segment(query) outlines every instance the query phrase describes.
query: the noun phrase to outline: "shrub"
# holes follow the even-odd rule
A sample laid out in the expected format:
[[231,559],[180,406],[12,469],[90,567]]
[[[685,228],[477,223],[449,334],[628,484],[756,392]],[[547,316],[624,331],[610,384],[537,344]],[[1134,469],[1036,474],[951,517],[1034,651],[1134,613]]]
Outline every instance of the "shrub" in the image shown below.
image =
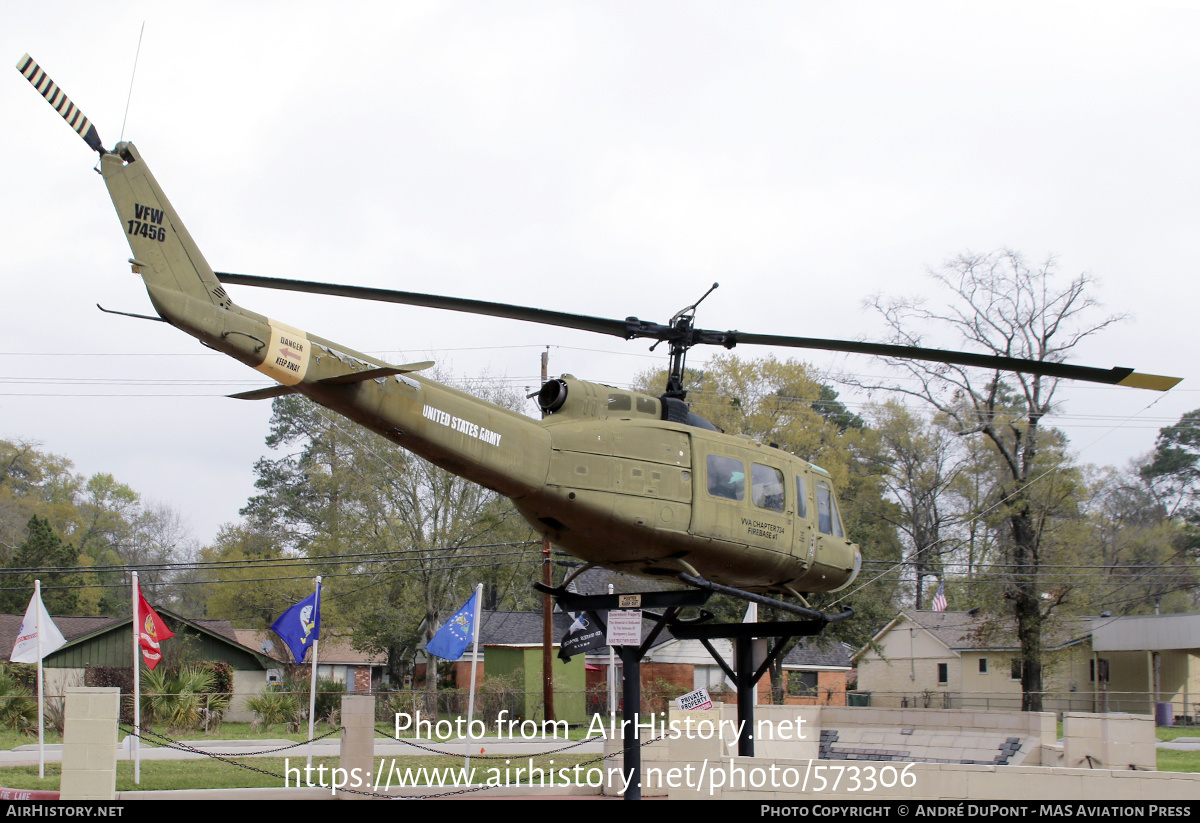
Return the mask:
[[315,705],[315,721],[326,721],[336,725],[340,716],[341,699],[345,691],[345,685],[332,679],[318,678]]
[[294,728],[298,726],[300,718],[300,705],[296,694],[282,690],[278,685],[272,684],[259,695],[248,700],[246,706],[255,716],[254,726],[263,729],[279,724]]
[[21,685],[13,675],[8,665],[0,666],[0,726],[30,735],[37,736],[37,707],[29,689]]
[[165,723],[169,728],[179,730],[196,730],[208,716],[214,713],[218,715],[228,708],[229,696],[212,694],[216,678],[213,672],[201,668],[183,667],[173,676],[163,668],[145,672],[142,677],[145,692],[142,696],[142,722],[145,727],[157,722]]

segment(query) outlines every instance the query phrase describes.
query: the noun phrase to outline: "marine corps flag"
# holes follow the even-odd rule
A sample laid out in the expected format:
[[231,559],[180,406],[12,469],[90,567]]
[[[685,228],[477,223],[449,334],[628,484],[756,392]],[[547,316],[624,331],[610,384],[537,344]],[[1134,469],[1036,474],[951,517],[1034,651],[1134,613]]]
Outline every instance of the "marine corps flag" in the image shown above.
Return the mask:
[[137,589],[138,610],[134,620],[144,661],[147,668],[153,670],[162,659],[160,645],[161,641],[174,637],[173,633],[167,627],[163,620],[145,600],[138,584]]

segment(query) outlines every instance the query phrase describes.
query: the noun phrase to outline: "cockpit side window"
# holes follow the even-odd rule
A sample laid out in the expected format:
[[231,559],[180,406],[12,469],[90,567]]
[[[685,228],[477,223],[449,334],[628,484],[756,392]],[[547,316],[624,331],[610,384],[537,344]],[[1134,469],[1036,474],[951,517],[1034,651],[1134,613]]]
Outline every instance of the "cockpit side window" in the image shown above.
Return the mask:
[[745,468],[741,460],[734,458],[717,455],[707,455],[707,487],[710,494],[714,496],[738,501],[745,500]]
[[796,477],[797,501],[797,516],[801,518],[807,518],[807,494],[805,477],[798,475]]
[[841,524],[831,486],[818,478],[816,491],[817,499],[818,528],[821,533],[838,537],[844,537],[844,532]]
[[785,493],[783,472],[773,467],[753,463],[751,476],[753,501],[757,506],[781,512],[784,510]]

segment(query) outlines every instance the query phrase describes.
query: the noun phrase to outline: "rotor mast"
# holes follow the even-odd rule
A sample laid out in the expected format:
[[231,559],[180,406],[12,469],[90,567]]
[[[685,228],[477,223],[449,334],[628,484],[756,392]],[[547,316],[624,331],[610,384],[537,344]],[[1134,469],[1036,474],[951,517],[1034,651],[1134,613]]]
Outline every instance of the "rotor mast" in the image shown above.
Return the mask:
[[[676,313],[669,322],[669,332],[649,347],[652,352],[663,339],[669,343],[669,367],[667,383],[664,396],[685,401],[687,392],[683,385],[683,380],[688,350],[697,343],[712,342],[705,339],[703,330],[698,335],[694,325],[695,312],[698,305],[718,287],[720,283],[714,282],[710,288],[695,302]],[[721,340],[721,344],[732,349],[732,344]]]

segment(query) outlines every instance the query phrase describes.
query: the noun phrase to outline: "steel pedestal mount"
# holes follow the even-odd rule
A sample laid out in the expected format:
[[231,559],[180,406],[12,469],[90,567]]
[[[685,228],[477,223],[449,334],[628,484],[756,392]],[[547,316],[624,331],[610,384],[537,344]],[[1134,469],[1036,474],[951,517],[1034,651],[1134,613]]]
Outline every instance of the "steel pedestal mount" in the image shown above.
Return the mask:
[[[698,639],[722,669],[736,684],[738,697],[739,756],[754,756],[754,691],[758,682],[782,652],[791,638],[812,636],[820,633],[830,621],[844,619],[854,613],[848,609],[832,617],[805,609],[806,620],[762,623],[713,624],[699,620],[684,621],[677,618],[683,607],[703,607],[712,594],[710,590],[695,589],[631,594],[583,595],[534,583],[535,588],[556,598],[561,610],[571,612],[605,612],[624,609],[663,609],[663,613],[643,615],[656,622],[639,645],[614,647],[622,662],[622,726],[623,772],[628,787],[623,798],[627,800],[641,800],[641,749],[637,721],[641,701],[640,662],[665,627],[677,639]],[[735,648],[735,659],[732,669],[711,644],[713,639],[733,639]],[[756,639],[774,638],[775,642],[759,664],[755,665],[752,641]]]

